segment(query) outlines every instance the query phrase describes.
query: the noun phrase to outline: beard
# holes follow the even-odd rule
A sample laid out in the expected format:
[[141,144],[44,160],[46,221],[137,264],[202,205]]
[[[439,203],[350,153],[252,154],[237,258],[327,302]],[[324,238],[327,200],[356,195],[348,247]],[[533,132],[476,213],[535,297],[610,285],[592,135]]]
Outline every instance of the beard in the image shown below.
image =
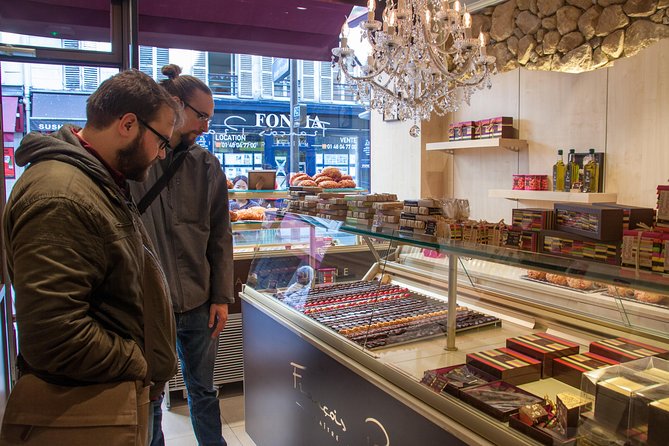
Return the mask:
[[181,135],[180,139],[180,143],[186,147],[189,147],[194,144],[197,137],[203,132],[197,131],[191,131],[193,132],[186,133]]
[[142,147],[143,131],[137,135],[137,137],[124,148],[119,151],[117,155],[117,163],[118,169],[127,179],[140,182],[146,181],[149,169],[153,163],[153,160],[147,161],[146,157],[143,153]]

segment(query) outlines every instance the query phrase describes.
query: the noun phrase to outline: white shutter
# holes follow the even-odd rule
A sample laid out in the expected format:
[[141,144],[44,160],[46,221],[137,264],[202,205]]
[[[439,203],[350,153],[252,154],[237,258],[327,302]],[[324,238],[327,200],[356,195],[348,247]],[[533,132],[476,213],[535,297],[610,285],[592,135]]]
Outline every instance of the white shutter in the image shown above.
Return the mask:
[[301,100],[310,101],[315,100],[315,72],[314,61],[302,61],[302,68],[301,91]]
[[83,75],[83,90],[95,90],[99,85],[99,69],[95,67],[82,67]]
[[330,62],[320,62],[320,102],[333,101],[332,78],[332,66]]
[[244,97],[249,98],[253,97],[253,59],[251,55],[239,55],[239,97]]
[[154,68],[154,62],[153,47],[143,46],[139,46],[139,69],[146,74],[151,77],[155,79]]
[[[163,48],[155,48],[156,52],[155,57],[156,61],[155,78],[158,82],[167,78],[166,76],[162,74],[162,67],[169,64],[169,49]],[[141,61],[140,64],[141,67]]]
[[65,66],[63,71],[64,75],[64,86],[66,90],[80,90],[81,88],[80,70],[78,66]]
[[200,51],[195,51],[194,63],[192,70],[192,75],[202,81],[206,84],[208,84],[207,71],[207,61],[206,52]]
[[271,98],[273,95],[273,77],[272,68],[273,58],[269,57],[262,57],[261,61],[262,65],[261,83],[262,89],[262,98]]
[[[64,66],[63,72],[64,78],[64,88],[67,90],[81,90],[81,75],[79,66]],[[64,39],[62,42],[63,48],[74,49],[79,49],[79,41],[73,40]]]

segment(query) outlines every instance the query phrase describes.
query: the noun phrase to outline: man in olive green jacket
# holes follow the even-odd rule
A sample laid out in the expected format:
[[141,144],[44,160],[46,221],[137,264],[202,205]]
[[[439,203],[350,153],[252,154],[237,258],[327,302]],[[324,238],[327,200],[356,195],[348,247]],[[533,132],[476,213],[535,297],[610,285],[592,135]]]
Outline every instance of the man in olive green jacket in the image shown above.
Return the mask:
[[52,135],[31,134],[25,137],[16,153],[16,164],[29,166],[14,186],[3,216],[9,271],[14,288],[22,373],[32,374],[52,384],[72,386],[123,381],[152,381],[150,393],[156,397],[176,371],[175,326],[165,277],[128,190],[126,179],[143,181],[151,164],[164,155],[177,118],[177,105],[152,79],[138,71],[125,71],[105,81],[87,101],[87,125],[82,129],[66,125]]

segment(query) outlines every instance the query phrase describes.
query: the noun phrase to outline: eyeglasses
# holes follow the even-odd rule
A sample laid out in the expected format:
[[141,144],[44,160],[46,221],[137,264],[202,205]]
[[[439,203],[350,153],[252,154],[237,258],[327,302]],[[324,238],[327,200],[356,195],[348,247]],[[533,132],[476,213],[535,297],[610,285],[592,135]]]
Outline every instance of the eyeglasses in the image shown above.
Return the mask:
[[141,124],[153,133],[159,138],[161,142],[158,149],[168,151],[166,150],[171,150],[171,145],[170,147],[169,139],[165,137],[143,120],[139,118],[137,118],[140,124]]
[[183,101],[184,105],[192,110],[196,115],[198,119],[199,120],[204,122],[205,121],[210,124],[212,118],[208,114],[201,112],[193,107],[188,103],[185,101]]

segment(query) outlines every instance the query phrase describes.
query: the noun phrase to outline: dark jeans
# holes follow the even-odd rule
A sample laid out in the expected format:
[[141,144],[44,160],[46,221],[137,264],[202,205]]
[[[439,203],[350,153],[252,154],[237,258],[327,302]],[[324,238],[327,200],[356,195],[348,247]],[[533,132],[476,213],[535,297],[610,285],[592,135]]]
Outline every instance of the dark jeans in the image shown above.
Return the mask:
[[[214,364],[218,347],[218,338],[212,341],[211,336],[212,329],[208,328],[209,312],[209,303],[184,313],[175,313],[177,333],[177,350],[181,364],[181,368],[187,390],[191,421],[199,446],[228,446],[222,435],[222,428],[219,401],[213,383]],[[154,415],[153,438],[150,446],[164,446],[164,440],[161,427],[162,414],[158,402],[154,407]]]

